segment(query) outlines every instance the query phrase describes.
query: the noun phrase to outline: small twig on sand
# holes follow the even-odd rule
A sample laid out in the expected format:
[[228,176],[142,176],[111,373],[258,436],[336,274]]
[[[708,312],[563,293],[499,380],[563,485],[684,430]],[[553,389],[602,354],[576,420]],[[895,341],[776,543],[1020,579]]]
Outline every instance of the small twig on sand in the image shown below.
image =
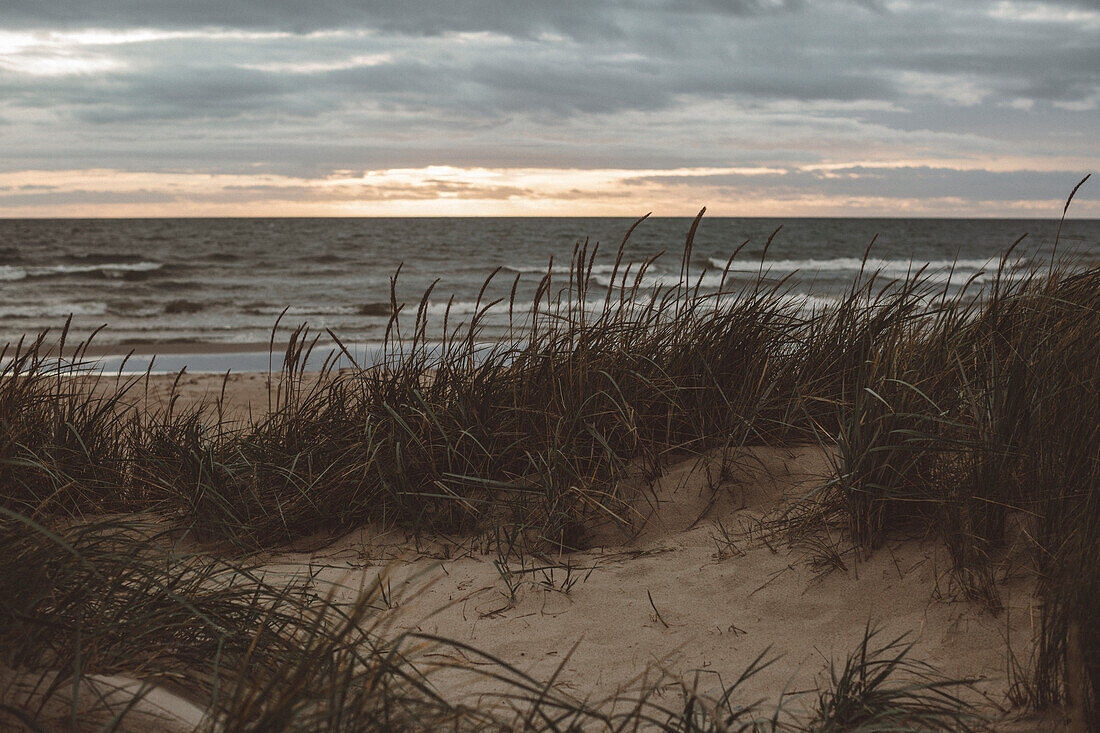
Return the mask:
[[654,611],[657,619],[666,629],[670,628],[669,624],[664,620],[656,606],[649,590],[647,588],[647,594],[650,604]]

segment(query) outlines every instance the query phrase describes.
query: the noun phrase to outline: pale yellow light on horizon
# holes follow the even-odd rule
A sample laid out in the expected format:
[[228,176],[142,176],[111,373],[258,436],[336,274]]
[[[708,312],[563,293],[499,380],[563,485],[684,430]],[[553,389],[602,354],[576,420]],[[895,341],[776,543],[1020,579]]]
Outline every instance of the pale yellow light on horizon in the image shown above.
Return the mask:
[[[753,190],[753,176],[783,175],[788,169],[759,166],[635,170],[631,169],[467,168],[440,165],[420,168],[398,168],[312,178],[264,174],[216,174],[181,172],[128,172],[108,169],[0,172],[0,218],[12,217],[435,216],[637,216],[651,211],[656,216],[693,216],[703,205],[714,216],[904,216],[1051,217],[1059,215],[1062,201],[1048,200],[1000,202],[969,201],[955,198],[903,199],[880,196],[843,196],[796,190],[781,196]],[[895,168],[879,160],[842,164],[821,164],[789,169],[825,173],[843,167]],[[1100,216],[1100,202],[1084,199],[1075,202],[1073,217]],[[709,176],[743,176],[748,182],[739,189],[707,180]]]

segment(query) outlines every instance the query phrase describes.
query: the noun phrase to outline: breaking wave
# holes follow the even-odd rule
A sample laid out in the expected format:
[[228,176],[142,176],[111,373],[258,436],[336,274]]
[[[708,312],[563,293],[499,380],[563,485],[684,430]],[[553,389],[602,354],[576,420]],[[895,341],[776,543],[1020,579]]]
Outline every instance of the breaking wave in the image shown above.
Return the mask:
[[[550,268],[547,264],[539,265],[514,265],[510,264],[502,266],[504,270],[516,273],[526,273],[544,275],[548,272],[555,274],[569,274],[572,270],[571,265],[555,265]],[[608,275],[616,271],[615,264],[594,264],[591,269],[592,274]],[[641,264],[633,262],[629,263],[623,262],[617,267],[620,273],[629,268],[637,268]]]
[[122,263],[117,262],[86,264],[62,264],[46,266],[27,266],[23,267],[6,265],[0,266],[0,281],[16,281],[32,278],[62,277],[76,275],[88,275],[121,277],[136,273],[148,273],[160,270],[164,267],[162,262],[144,262]]
[[[884,274],[901,276],[924,267],[926,272],[947,270],[968,271],[993,270],[1000,264],[997,260],[983,259],[938,260],[928,261],[897,259],[870,259],[865,261],[859,258],[844,257],[827,259],[795,259],[752,261],[735,261],[729,264],[729,272],[758,272],[762,270],[766,272],[857,272],[861,270],[867,273],[880,272]],[[717,258],[709,258],[709,264],[722,271],[726,266],[728,261]]]
[[88,303],[64,303],[21,305],[0,305],[0,318],[64,318],[70,315],[78,316],[85,315],[105,315],[108,311],[107,303],[100,302],[90,302]]

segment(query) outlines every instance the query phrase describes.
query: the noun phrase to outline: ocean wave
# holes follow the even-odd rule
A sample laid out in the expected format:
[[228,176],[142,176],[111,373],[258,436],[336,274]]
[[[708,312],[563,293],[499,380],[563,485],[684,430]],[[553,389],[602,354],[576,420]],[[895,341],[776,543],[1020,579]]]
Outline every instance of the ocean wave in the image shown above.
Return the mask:
[[[80,253],[67,255],[61,258],[64,261],[81,265],[95,264],[100,265],[129,264],[134,264],[142,262],[142,257],[128,252],[108,252],[98,251],[96,252]],[[157,241],[147,239],[143,241]]]
[[[430,302],[426,308],[426,314],[441,316],[447,313],[452,316],[472,315],[479,312],[506,311],[508,307],[507,301],[502,300],[495,303],[491,300],[484,300],[480,304],[476,301]],[[417,304],[407,304],[402,313],[415,313]]]
[[128,277],[155,272],[163,269],[164,263],[141,261],[140,262],[124,263],[115,262],[88,264],[60,264],[56,265],[19,267],[13,266],[0,266],[0,281],[16,281],[31,278],[41,278],[92,275],[99,277]]
[[[581,310],[590,314],[600,314],[607,309],[613,313],[629,313],[645,311],[655,306],[650,298],[629,299],[621,301],[613,296],[609,302],[604,298],[591,299],[583,302],[552,302],[548,306],[544,300],[537,303],[537,309],[540,314],[553,314],[557,316],[567,316],[571,309],[574,314]],[[841,301],[841,297],[808,294],[804,293],[789,293],[773,296],[781,305],[793,307],[808,311],[817,311],[834,306]],[[702,301],[704,309],[716,307],[723,308],[732,307],[744,300],[743,296],[736,294],[719,295],[716,300],[710,299]],[[454,303],[451,314],[473,314],[475,303]],[[531,311],[529,304],[513,309],[517,317],[529,315]],[[428,307],[429,314],[441,314],[443,309],[442,304],[438,306],[433,304]],[[490,311],[499,314],[499,310],[508,308],[506,303],[499,303]]]
[[201,290],[209,284],[192,280],[156,280],[158,281],[142,285],[135,289],[139,292],[146,293],[153,295],[160,295],[167,292],[172,292],[193,293]]
[[336,315],[357,315],[359,306],[351,305],[308,305],[294,306],[252,305],[244,308],[245,312],[252,315],[278,316],[284,313],[288,316],[313,316]]
[[163,313],[167,315],[196,313],[204,310],[208,307],[207,303],[182,299],[178,299],[171,301],[164,306]]
[[[798,308],[805,312],[818,313],[828,308],[834,307],[844,299],[836,296],[823,296],[800,293],[789,293],[778,296],[777,299],[780,305]],[[719,305],[726,306],[734,305],[738,298],[732,297],[722,299]]]
[[[244,307],[244,312],[251,315],[268,316],[278,316],[285,311],[286,316],[304,317],[313,316],[343,316],[390,317],[391,307],[389,302],[369,302],[362,304],[330,305],[314,304],[288,306],[281,306],[266,304],[251,304]],[[430,301],[426,308],[427,314],[441,316],[449,310],[451,315],[469,315],[478,311],[479,307],[477,301],[455,301],[449,304],[445,301]],[[403,316],[414,315],[419,306],[419,302],[407,302],[399,305]],[[491,310],[507,309],[507,302],[499,302],[490,306]],[[485,300],[481,304],[481,308],[488,306],[492,301]]]
[[[736,260],[729,265],[729,272],[747,272],[754,273],[762,270],[766,272],[857,272],[861,270],[868,274],[876,272],[893,275],[903,275],[926,267],[926,272],[943,270],[968,271],[995,270],[999,264],[999,259],[970,259],[925,261],[904,259],[869,259],[865,261],[859,258],[842,257],[826,259],[793,259],[754,261],[740,261]],[[726,267],[728,261],[717,258],[709,258],[709,264],[720,271]],[[1009,263],[1009,267],[1019,267],[1021,262]]]
[[[992,282],[997,274],[995,269],[984,270],[964,269],[948,270],[929,267],[921,273],[921,282],[928,285],[962,286],[968,283],[979,285]],[[629,277],[625,281],[620,277],[611,278],[598,276],[593,278],[598,285],[631,290],[636,284],[641,291],[674,288],[682,282],[679,274],[646,272],[640,279]],[[740,274],[742,284],[744,275],[750,275],[750,281],[756,279],[758,271],[730,271],[725,274],[711,270],[701,274],[691,272],[683,282],[690,288],[698,287],[703,290],[730,289],[736,288]],[[917,273],[917,268],[910,270],[883,268],[878,270],[871,269],[865,270],[865,278],[877,273],[880,283],[889,280],[900,280]],[[779,282],[779,277],[792,274],[781,270],[770,270],[765,267],[763,281],[765,285]],[[1002,279],[1010,281],[1029,278],[1028,270],[1002,272]],[[858,271],[841,271],[837,277],[850,281]],[[806,270],[798,273],[805,276],[822,274]]]
[[162,269],[165,264],[157,262],[140,261],[138,262],[109,262],[85,264],[65,264],[28,268],[28,272],[33,276],[47,276],[57,274],[79,274],[97,272],[109,273],[118,272],[149,272]]
[[392,307],[389,301],[383,302],[374,302],[362,304],[358,309],[358,315],[371,316],[388,317],[392,312]]
[[[503,269],[511,272],[544,275],[548,272],[555,274],[570,274],[573,268],[569,265],[555,265],[551,268],[547,265],[515,265],[509,264],[503,266]],[[594,264],[591,269],[591,274],[595,275],[599,274],[606,275],[616,272],[616,266],[612,264]],[[619,264],[617,269],[619,274],[631,268],[636,270],[642,264],[635,262],[625,262]]]
[[106,315],[108,308],[107,304],[102,302],[90,302],[88,303],[62,303],[23,305],[0,305],[0,318],[64,318],[70,316]]
[[[279,316],[286,308],[286,316],[302,317],[317,316],[381,317],[389,318],[391,311],[390,302],[375,302],[356,305],[320,305],[278,306],[267,304],[251,304],[244,307],[243,311],[249,315],[264,316]],[[505,298],[497,301],[487,299],[480,301],[430,301],[425,308],[425,314],[436,319],[448,314],[451,318],[472,315],[483,312],[498,315],[507,313],[509,305]],[[415,316],[420,302],[406,302],[399,305],[402,320]],[[528,312],[530,308],[530,303],[517,303],[512,310],[517,314]],[[589,310],[597,310],[603,307],[603,300],[587,302],[585,308]]]
[[112,300],[107,302],[107,310],[109,314],[129,318],[146,318],[158,316],[162,313],[161,307],[157,304],[145,301],[126,299]]
[[[636,273],[628,273],[625,279],[620,273],[613,277],[605,276],[594,276],[593,279],[599,286],[621,288],[629,290],[636,285],[642,290],[673,287],[681,283],[681,277],[679,273],[666,273],[646,272],[639,278]],[[721,273],[708,272],[702,275],[689,273],[685,282],[693,288],[698,284],[701,288],[710,289],[721,287],[723,283],[723,277]],[[726,277],[726,282],[731,279]]]

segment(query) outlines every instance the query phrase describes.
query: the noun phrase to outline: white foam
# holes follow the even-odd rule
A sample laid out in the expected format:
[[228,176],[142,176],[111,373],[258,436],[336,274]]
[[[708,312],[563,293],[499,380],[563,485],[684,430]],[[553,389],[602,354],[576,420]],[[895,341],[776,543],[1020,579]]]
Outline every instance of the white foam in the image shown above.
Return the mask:
[[[674,287],[681,283],[681,277],[679,273],[659,273],[648,271],[639,280],[636,273],[629,273],[625,279],[621,275],[617,275],[613,278],[604,276],[594,276],[593,280],[598,284],[605,287],[610,286],[632,288],[637,283],[640,288],[645,289]],[[721,287],[723,282],[723,275],[719,272],[707,272],[701,276],[697,273],[689,273],[687,278],[684,282],[693,289],[698,282],[700,287],[710,289]]]
[[99,302],[89,303],[67,303],[28,305],[0,305],[0,318],[62,318],[72,315],[76,316],[87,315],[103,315],[107,313],[107,304]]
[[[910,272],[915,272],[924,267],[928,271],[938,271],[942,270],[969,271],[996,270],[1000,262],[995,259],[932,260],[928,261],[896,259],[869,259],[865,261],[859,258],[845,258],[823,259],[793,259],[754,261],[736,260],[729,265],[729,272],[793,272],[797,271],[812,272],[857,272],[861,270],[868,274],[876,272],[893,275],[903,275]],[[728,261],[717,258],[710,258],[709,263],[720,270],[726,267]]]
[[5,265],[0,267],[0,281],[16,281],[25,279],[27,276],[27,272],[23,268]]
[[23,276],[40,277],[62,274],[77,274],[95,272],[146,272],[158,270],[164,267],[163,263],[142,261],[134,263],[105,263],[82,265],[57,265],[28,268]]
[[[471,315],[478,312],[498,310],[507,310],[509,304],[505,301],[501,301],[494,304],[491,300],[484,300],[480,305],[475,301],[456,301],[449,303],[445,301],[435,302],[429,302],[426,308],[427,314],[441,316],[448,312],[452,316]],[[418,304],[405,304],[401,312],[405,315],[415,314]]]
[[277,316],[283,313],[285,307],[287,316],[336,315],[356,315],[359,311],[359,307],[350,305],[304,305],[287,307],[273,306],[268,306],[248,309],[252,314]]
[[[451,316],[459,316],[470,315],[481,312],[498,315],[507,313],[508,303],[505,299],[499,302],[483,301],[479,307],[476,301],[458,301],[451,303],[449,312]],[[569,303],[564,300],[559,304],[555,298],[548,309],[545,299],[539,301],[536,307],[539,312],[545,313],[549,312],[560,313],[568,309]],[[430,302],[426,310],[427,314],[433,316],[441,316],[448,311],[448,304],[444,302]],[[597,300],[590,300],[583,303],[583,309],[588,312],[599,312],[604,308],[605,300],[601,298]],[[530,302],[517,302],[513,307],[513,313],[517,315],[528,314],[532,310]],[[415,314],[415,308],[410,305],[402,310],[403,314]],[[580,304],[574,300],[572,305],[575,309]]]
[[[570,274],[573,270],[571,265],[555,265],[551,267],[544,265],[539,266],[515,265],[505,265],[503,269],[518,273],[528,273],[544,275],[549,271],[553,274]],[[616,271],[616,266],[612,264],[595,264],[591,267],[590,274],[610,274]],[[637,268],[642,263],[631,262],[629,263],[620,263],[617,269],[620,274],[630,268]]]

